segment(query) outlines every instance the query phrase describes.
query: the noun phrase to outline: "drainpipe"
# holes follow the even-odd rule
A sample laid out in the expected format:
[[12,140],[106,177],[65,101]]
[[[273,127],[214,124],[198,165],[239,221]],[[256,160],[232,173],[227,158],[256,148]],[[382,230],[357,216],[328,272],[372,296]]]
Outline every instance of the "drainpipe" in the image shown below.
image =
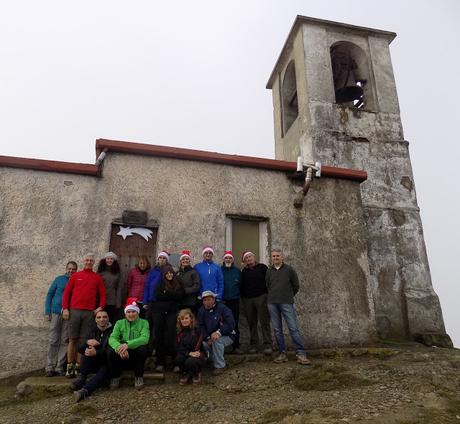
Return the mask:
[[107,154],[108,150],[108,148],[104,148],[97,158],[95,165],[98,167],[97,172],[98,177],[102,177],[102,168],[103,168],[102,164]]
[[294,201],[294,207],[299,208],[299,209],[303,207],[303,201],[308,192],[312,182],[313,178],[313,171],[315,171],[315,177],[319,178],[321,175],[321,162],[316,162],[314,166],[310,164],[304,165],[301,157],[298,157],[297,162],[297,172],[304,172],[305,168],[305,179],[304,184],[302,190],[299,194]]

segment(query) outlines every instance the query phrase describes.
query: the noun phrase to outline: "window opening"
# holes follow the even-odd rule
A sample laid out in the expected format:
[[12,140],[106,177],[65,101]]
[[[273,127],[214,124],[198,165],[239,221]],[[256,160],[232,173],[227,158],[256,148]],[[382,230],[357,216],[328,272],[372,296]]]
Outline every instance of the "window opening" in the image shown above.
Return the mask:
[[296,119],[298,115],[298,102],[296,82],[295,64],[292,60],[287,67],[284,75],[282,87],[282,115],[283,131],[283,135],[285,135]]

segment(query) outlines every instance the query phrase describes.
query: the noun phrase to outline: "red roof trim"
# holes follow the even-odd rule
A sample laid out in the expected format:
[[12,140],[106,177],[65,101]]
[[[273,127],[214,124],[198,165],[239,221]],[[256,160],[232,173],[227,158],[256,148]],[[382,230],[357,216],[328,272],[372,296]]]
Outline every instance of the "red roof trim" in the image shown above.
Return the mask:
[[67,162],[53,161],[37,159],[22,158],[18,157],[0,156],[0,166],[44,171],[66,173],[78,174],[94,176],[98,176],[98,166],[90,164],[75,163]]
[[[96,144],[97,155],[104,150],[122,153],[178,159],[199,161],[236,166],[279,171],[290,172],[296,172],[296,163],[287,161],[237,155],[233,155],[189,149],[119,141],[103,139],[97,139]],[[102,169],[98,165],[24,158],[4,156],[0,156],[0,166],[54,172],[77,174],[93,176],[101,176]],[[367,173],[364,171],[333,167],[323,165],[321,173],[323,177],[346,179],[362,182],[367,179]]]
[[[172,158],[177,159],[201,161],[245,167],[282,171],[295,172],[297,163],[286,161],[245,156],[233,155],[189,149],[146,144],[103,139],[96,140],[96,148],[97,154],[103,150],[123,153]],[[326,166],[322,166],[321,176],[327,177],[353,180],[361,182],[367,180],[367,173],[364,171]]]

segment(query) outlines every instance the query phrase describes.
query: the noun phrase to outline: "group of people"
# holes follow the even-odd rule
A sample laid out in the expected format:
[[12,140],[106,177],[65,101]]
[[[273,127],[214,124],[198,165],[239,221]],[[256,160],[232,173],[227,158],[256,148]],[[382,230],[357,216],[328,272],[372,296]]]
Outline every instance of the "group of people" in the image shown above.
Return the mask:
[[[129,271],[126,283],[121,282],[119,264],[115,253],[109,251],[99,263],[97,273],[93,271],[95,260],[94,255],[88,253],[83,259],[83,269],[77,273],[77,264],[73,261],[67,262],[65,274],[57,277],[50,286],[45,300],[45,318],[50,321],[46,376],[63,375],[74,379],[71,384],[76,401],[82,400],[107,381],[114,390],[120,385],[120,376],[123,369],[133,369],[135,378],[134,386],[138,389],[142,388],[145,363],[148,356],[155,355],[155,370],[164,373],[168,356],[175,372],[179,373],[179,384],[200,384],[201,370],[208,360],[212,363],[214,375],[222,374],[226,368],[225,355],[226,348],[237,354],[241,353],[239,327],[240,305],[247,319],[250,335],[249,353],[256,353],[259,348],[267,355],[272,355],[272,328],[278,350],[274,363],[288,362],[282,322],[283,318],[290,333],[298,364],[310,365],[298,327],[294,305],[294,297],[300,288],[296,271],[284,262],[281,250],[272,249],[270,267],[256,261],[254,253],[246,250],[242,256],[242,271],[235,265],[233,252],[225,251],[221,265],[214,262],[214,250],[208,246],[202,250],[203,260],[192,267],[190,251],[183,250],[176,272],[169,262],[169,252],[159,252],[156,264],[152,267],[147,257],[140,257],[135,267]],[[262,346],[260,346],[259,327],[261,331]]]

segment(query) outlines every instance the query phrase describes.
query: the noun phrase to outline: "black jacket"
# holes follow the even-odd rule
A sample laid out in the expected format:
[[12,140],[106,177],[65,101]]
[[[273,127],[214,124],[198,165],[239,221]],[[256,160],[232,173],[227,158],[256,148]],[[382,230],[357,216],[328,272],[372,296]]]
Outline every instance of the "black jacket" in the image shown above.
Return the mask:
[[88,346],[86,341],[90,339],[96,339],[100,344],[95,347],[96,351],[96,356],[101,358],[105,356],[107,351],[108,345],[108,340],[112,332],[113,328],[109,323],[109,327],[104,330],[106,331],[101,331],[97,326],[86,335],[85,339],[85,343],[81,344],[78,350],[79,353],[84,355],[85,350]]
[[175,313],[179,310],[179,306],[185,294],[183,286],[179,280],[179,286],[174,290],[170,290],[166,288],[166,284],[163,278],[155,287],[154,291],[154,295],[155,301],[151,305],[153,313]]

